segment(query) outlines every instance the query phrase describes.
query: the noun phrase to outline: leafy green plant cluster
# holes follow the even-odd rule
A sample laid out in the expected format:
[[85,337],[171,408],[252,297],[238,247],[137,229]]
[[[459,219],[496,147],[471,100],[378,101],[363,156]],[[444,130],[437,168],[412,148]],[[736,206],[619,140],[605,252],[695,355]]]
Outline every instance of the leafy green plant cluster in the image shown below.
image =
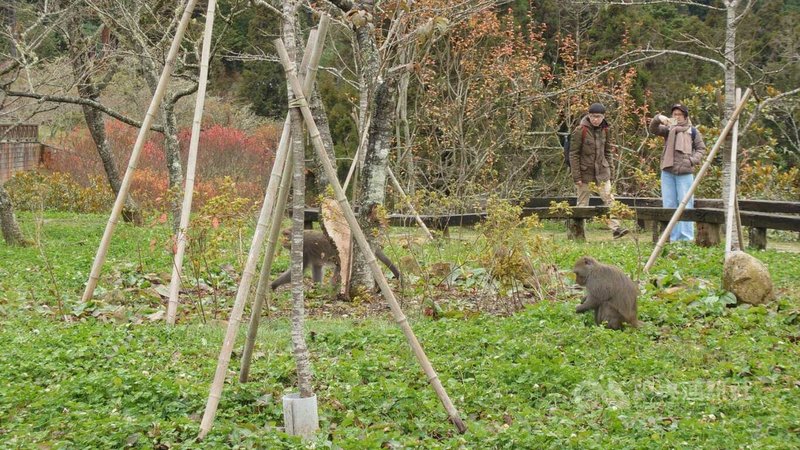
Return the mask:
[[547,275],[540,270],[543,261],[547,261],[547,251],[551,249],[550,242],[540,233],[542,226],[536,214],[522,218],[522,207],[493,197],[487,203],[487,219],[475,228],[482,236],[486,244],[478,256],[478,262],[506,289],[514,289],[523,285],[530,286],[548,284]]

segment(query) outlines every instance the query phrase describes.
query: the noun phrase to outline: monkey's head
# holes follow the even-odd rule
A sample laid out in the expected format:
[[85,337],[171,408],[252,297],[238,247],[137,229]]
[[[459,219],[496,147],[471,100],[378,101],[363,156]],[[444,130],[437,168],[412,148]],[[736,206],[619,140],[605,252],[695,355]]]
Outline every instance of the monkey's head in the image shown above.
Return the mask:
[[281,246],[287,249],[290,249],[291,245],[292,228],[286,228],[281,231],[280,242]]
[[598,263],[595,259],[590,256],[583,256],[577,260],[574,266],[573,271],[576,277],[576,282],[583,287],[586,283],[587,279],[591,272]]

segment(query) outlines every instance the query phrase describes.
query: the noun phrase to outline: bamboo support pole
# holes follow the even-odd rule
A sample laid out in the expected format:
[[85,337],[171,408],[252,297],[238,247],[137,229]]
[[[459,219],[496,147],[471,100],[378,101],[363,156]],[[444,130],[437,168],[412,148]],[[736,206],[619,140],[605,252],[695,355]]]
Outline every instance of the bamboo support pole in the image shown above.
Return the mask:
[[[732,236],[734,225],[737,221],[738,211],[736,211],[737,176],[738,170],[737,158],[738,148],[738,127],[739,121],[737,116],[732,131],[731,150],[730,175],[729,192],[726,216],[725,249],[724,253],[726,260],[732,249]],[[741,93],[741,88],[736,88],[736,103],[739,104]],[[741,249],[742,242],[738,241]]]
[[[237,292],[234,304],[230,314],[227,330],[220,353],[217,367],[200,427],[199,438],[203,439],[210,431],[220,399],[235,340],[248,294],[251,286],[261,249],[264,243],[269,216],[273,211],[276,198],[276,192],[281,182],[289,147],[290,131],[290,118],[288,113],[274,163],[261,211]],[[321,45],[315,45],[309,64],[310,68],[318,65],[329,20],[329,16],[323,15],[320,20],[317,41]],[[305,81],[306,86],[313,86],[313,80],[311,76],[314,72],[309,71]]]
[[271,270],[274,260],[278,237],[280,233],[280,225],[283,217],[282,213],[286,206],[292,179],[291,175],[293,164],[292,158],[287,158],[282,182],[278,194],[278,198],[269,231],[266,252],[259,277],[254,303],[251,309],[251,316],[246,340],[240,363],[239,381],[243,383],[248,382],[252,356],[258,332],[262,310],[265,304],[268,308],[272,293],[269,282]]
[[82,297],[83,302],[90,300],[98,283],[101,270],[106,258],[111,238],[128,195],[133,176],[138,163],[139,157],[148,133],[165,93],[169,78],[174,70],[176,60],[184,34],[192,15],[197,0],[187,0],[183,14],[177,28],[170,48],[155,92],[144,118],[131,154],[126,172],[124,176],[92,266],[85,290]]
[[434,239],[429,230],[422,220],[420,216],[417,212],[414,206],[402,188],[390,167],[387,167],[387,171],[390,178],[395,188],[406,203],[411,212],[415,217],[415,219],[420,227],[425,233],[425,234],[430,241],[433,241]]
[[323,143],[309,107],[306,98],[303,94],[294,66],[291,62],[281,39],[275,39],[274,44],[280,57],[290,85],[296,96],[296,103],[299,107],[306,123],[312,143],[314,147],[334,190],[336,198],[342,207],[347,221],[358,245],[366,258],[368,264],[391,310],[395,320],[402,330],[417,359],[425,373],[427,378],[443,405],[451,421],[461,434],[466,431],[466,427],[443,387],[441,382],[409,324],[407,318],[403,313],[383,273],[378,265],[374,254],[368,243],[364,234],[359,225],[343,190],[337,179],[336,172],[325,151]]
[[196,169],[196,164],[207,85],[211,44],[216,5],[216,0],[209,0],[207,10],[202,48],[198,90],[196,96],[196,102],[191,134],[183,201],[179,228],[175,237],[176,247],[169,290],[169,296],[166,319],[168,325],[174,325],[179,301],[178,297],[181,284],[182,267],[183,259],[187,243],[186,236],[188,229],[191,210]]
[[666,242],[672,229],[679,220],[686,206],[696,190],[727,135],[731,130],[739,115],[743,110],[750,95],[752,90],[748,88],[719,136],[716,142],[698,173],[691,187],[682,200],[662,234],[658,242],[650,256],[644,268],[645,273],[649,271]]
[[348,187],[358,162],[359,153],[361,150],[360,145],[357,149],[347,175],[345,181],[343,185],[343,189],[346,190]]
[[364,129],[360,131],[360,135],[359,144],[354,155],[351,165],[343,185],[343,190],[347,190],[352,177],[354,174],[362,153],[366,147],[368,135],[368,129],[370,125],[371,119],[368,115],[364,125]]
[[[260,322],[260,318],[265,302],[268,306],[272,290],[268,289],[271,270],[275,254],[277,240],[280,230],[280,224],[282,220],[282,214],[287,202],[289,189],[291,185],[292,158],[287,157],[278,194],[277,202],[271,220],[267,242],[266,252],[258,280],[254,303],[251,309],[251,317],[244,349],[240,363],[240,370],[239,381],[243,383],[248,381],[251,361]],[[305,79],[312,82],[303,88],[307,92],[311,92],[317,69],[317,62],[309,68],[311,56],[315,54],[312,45],[322,45],[322,41],[317,42],[318,30],[311,30],[300,68],[301,72],[308,72]],[[288,146],[289,139],[280,142]]]

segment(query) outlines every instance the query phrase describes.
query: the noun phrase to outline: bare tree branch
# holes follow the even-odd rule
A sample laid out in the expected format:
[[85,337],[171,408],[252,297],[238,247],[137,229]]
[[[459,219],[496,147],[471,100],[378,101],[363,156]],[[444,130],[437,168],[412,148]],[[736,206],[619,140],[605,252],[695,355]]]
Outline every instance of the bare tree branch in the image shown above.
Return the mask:
[[[76,97],[33,93],[9,90],[4,90],[7,96],[37,99],[44,102],[64,103],[89,106],[102,112],[124,123],[137,128],[141,128],[142,123],[115,111],[98,102],[92,100]],[[163,133],[164,129],[158,125],[153,125],[150,130]]]
[[598,0],[588,0],[584,1],[577,1],[578,4],[595,5],[613,5],[628,6],[635,5],[642,6],[662,4],[670,4],[701,7],[712,10],[723,11],[726,9],[724,8],[718,7],[692,0],[614,0],[610,1]]
[[766,99],[759,103],[759,104],[753,113],[752,113],[744,127],[740,131],[742,137],[746,135],[746,130],[752,125],[755,120],[759,115],[764,108],[770,104],[780,100],[786,97],[794,95],[800,93],[800,88],[797,88],[790,90]]

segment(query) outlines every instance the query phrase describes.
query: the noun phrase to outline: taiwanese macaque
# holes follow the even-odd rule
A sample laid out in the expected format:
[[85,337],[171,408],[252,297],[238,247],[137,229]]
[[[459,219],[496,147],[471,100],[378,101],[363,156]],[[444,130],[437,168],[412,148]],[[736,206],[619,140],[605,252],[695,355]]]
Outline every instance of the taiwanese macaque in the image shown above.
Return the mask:
[[[303,261],[303,269],[311,267],[313,280],[317,284],[321,283],[323,276],[323,268],[330,265],[335,267],[332,283],[337,284],[339,280],[339,254],[333,243],[321,230],[304,230]],[[388,267],[396,279],[401,279],[401,273],[381,249],[375,248],[375,257]],[[280,286],[287,283],[291,280],[291,268],[287,270],[270,284],[273,291]],[[283,232],[282,246],[287,249],[291,249],[291,230],[286,228]]]
[[573,270],[578,284],[585,287],[586,295],[581,303],[576,308],[576,313],[582,313],[593,309],[596,325],[605,324],[609,328],[617,330],[625,323],[638,328],[642,323],[637,319],[637,299],[639,292],[637,285],[621,270],[617,267],[601,263],[589,256],[585,256],[578,259]]

